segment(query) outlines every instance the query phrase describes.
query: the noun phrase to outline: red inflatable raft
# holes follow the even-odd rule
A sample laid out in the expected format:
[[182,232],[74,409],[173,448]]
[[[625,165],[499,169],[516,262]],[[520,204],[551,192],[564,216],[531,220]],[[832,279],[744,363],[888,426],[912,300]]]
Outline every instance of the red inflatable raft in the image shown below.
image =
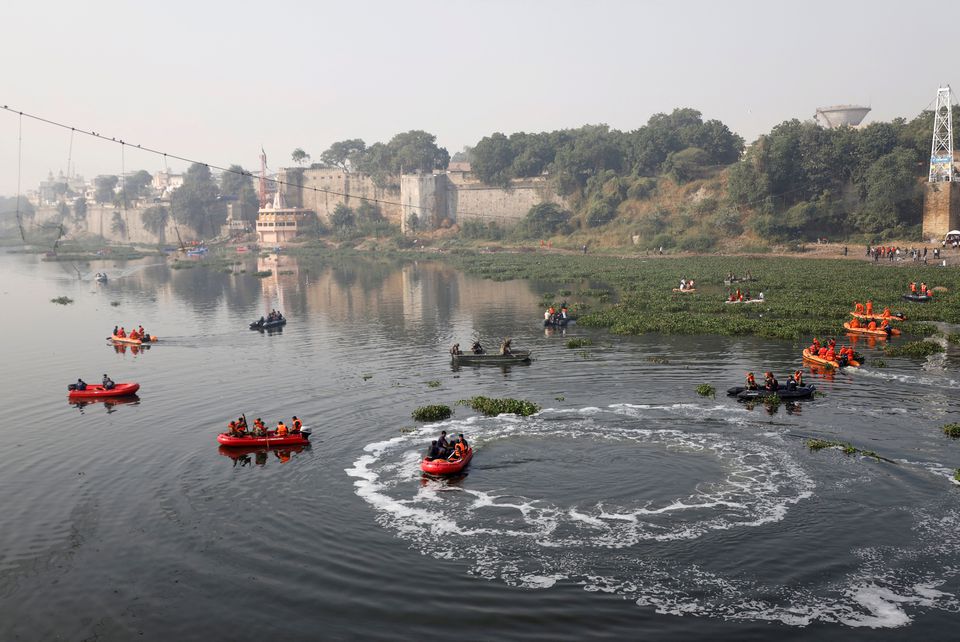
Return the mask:
[[304,445],[309,443],[309,430],[301,429],[301,433],[289,433],[285,436],[277,437],[274,431],[268,431],[266,437],[260,437],[249,435],[241,437],[232,436],[228,433],[222,433],[217,436],[217,442],[223,446],[232,447],[242,447],[246,448],[260,446],[269,446]]
[[140,387],[140,383],[116,383],[112,389],[105,389],[102,385],[96,384],[87,384],[86,390],[70,390],[68,394],[70,399],[98,399],[114,397],[120,397],[132,395],[138,391]]
[[452,461],[445,459],[433,459],[423,458],[420,467],[423,472],[434,475],[447,475],[461,472],[466,466],[472,458],[473,451],[472,447],[468,447],[465,456],[461,459]]

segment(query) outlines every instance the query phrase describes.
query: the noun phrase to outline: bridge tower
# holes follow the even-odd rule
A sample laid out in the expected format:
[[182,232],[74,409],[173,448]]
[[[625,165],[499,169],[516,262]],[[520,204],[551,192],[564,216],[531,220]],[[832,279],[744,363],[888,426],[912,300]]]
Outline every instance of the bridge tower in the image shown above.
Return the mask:
[[952,121],[952,105],[951,90],[949,86],[938,88],[934,120],[928,181],[925,185],[923,210],[922,229],[924,240],[938,241],[943,239],[947,232],[960,228],[960,175],[957,171],[954,164]]

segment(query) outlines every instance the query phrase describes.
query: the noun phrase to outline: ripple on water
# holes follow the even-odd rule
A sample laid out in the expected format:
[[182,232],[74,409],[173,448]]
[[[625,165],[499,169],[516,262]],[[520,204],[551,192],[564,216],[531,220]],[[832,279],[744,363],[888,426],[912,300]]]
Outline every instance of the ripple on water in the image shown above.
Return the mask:
[[[510,416],[447,421],[365,447],[364,452],[346,472],[355,479],[355,492],[375,509],[377,521],[427,556],[465,561],[474,575],[526,588],[546,589],[561,581],[582,585],[585,591],[615,593],[666,614],[687,614],[745,620],[776,621],[801,627],[820,620],[856,627],[898,627],[910,622],[909,607],[958,608],[954,596],[937,588],[957,572],[940,565],[935,572],[922,572],[905,560],[912,556],[945,562],[958,542],[932,536],[958,518],[949,508],[933,528],[918,527],[919,548],[896,552],[885,549],[862,555],[860,564],[838,582],[816,587],[770,585],[736,572],[710,570],[684,551],[696,541],[727,531],[737,531],[738,546],[750,546],[745,530],[776,524],[787,517],[792,507],[812,496],[816,485],[776,433],[751,433],[750,438],[702,430],[713,421],[764,425],[740,407],[690,404],[616,405],[606,409],[592,407],[569,411],[546,411],[527,419]],[[440,429],[470,434],[478,451],[466,478],[433,480],[421,477],[418,464],[424,444]],[[921,526],[933,518],[926,513],[915,516]],[[555,484],[545,470],[551,464]]]

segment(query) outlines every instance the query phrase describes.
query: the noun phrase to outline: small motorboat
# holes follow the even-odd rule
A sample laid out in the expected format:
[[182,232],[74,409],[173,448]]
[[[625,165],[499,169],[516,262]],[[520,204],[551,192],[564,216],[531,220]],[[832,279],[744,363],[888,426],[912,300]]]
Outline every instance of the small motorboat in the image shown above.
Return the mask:
[[544,327],[566,327],[570,323],[575,322],[576,318],[574,317],[564,317],[560,315],[554,315],[550,318],[545,318],[543,322]]
[[303,426],[299,432],[291,432],[284,436],[277,437],[275,431],[268,431],[266,436],[254,436],[250,434],[240,437],[231,435],[227,433],[222,433],[217,436],[217,441],[221,446],[250,448],[251,447],[265,447],[302,445],[309,444],[309,436],[311,431]]
[[264,320],[260,320],[250,323],[248,327],[252,330],[256,330],[260,331],[279,328],[283,327],[287,323],[287,319],[285,317],[268,321]]
[[132,395],[138,391],[140,387],[140,383],[116,383],[113,388],[107,389],[102,385],[98,384],[87,384],[84,390],[77,390],[77,384],[69,384],[68,389],[68,396],[70,400],[81,399],[99,399]]
[[889,336],[895,336],[901,334],[900,330],[892,327],[889,334],[884,330],[880,328],[871,329],[864,327],[852,327],[849,322],[844,322],[843,327],[849,332],[853,333],[864,334],[886,338]]
[[465,468],[472,458],[473,452],[473,447],[468,447],[465,454],[462,458],[453,460],[439,458],[435,459],[423,458],[420,464],[421,471],[431,475],[447,475],[459,473]]
[[678,293],[694,293],[696,292],[696,288],[683,288],[685,289],[677,288],[673,288],[672,291]]
[[504,355],[497,353],[485,353],[481,354],[465,353],[451,355],[453,365],[499,365],[522,364],[530,363],[531,359],[531,353],[527,350],[515,350],[508,354]]
[[748,389],[742,389],[734,395],[740,401],[747,401],[777,396],[782,400],[805,399],[812,398],[816,389],[816,385],[809,385],[790,388],[781,384],[777,390],[768,390],[764,388],[760,388],[752,390]]
[[917,303],[925,303],[933,300],[932,296],[928,295],[916,294],[911,293],[907,294],[903,294],[902,298],[907,301]]

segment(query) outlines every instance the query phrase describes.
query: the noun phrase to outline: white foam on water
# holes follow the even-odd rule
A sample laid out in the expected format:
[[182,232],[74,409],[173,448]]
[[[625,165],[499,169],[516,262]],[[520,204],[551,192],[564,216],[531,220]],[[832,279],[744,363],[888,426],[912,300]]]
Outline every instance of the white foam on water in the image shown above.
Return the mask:
[[[368,445],[347,473],[355,479],[356,493],[376,510],[378,524],[393,531],[424,555],[467,562],[470,574],[522,588],[548,589],[562,579],[581,585],[585,591],[614,593],[660,613],[775,622],[802,627],[818,621],[853,627],[893,628],[910,624],[911,610],[919,607],[960,611],[958,599],[938,587],[960,572],[956,563],[960,542],[960,514],[952,508],[913,512],[917,545],[909,549],[863,548],[853,552],[860,561],[854,570],[819,587],[768,586],[742,576],[726,577],[691,564],[648,553],[659,542],[694,541],[711,532],[753,528],[787,519],[792,507],[812,496],[816,483],[790,455],[781,434],[753,431],[747,436],[648,427],[652,419],[691,419],[691,424],[703,430],[702,420],[757,423],[740,407],[689,404],[651,405],[617,404],[609,409],[548,410],[533,418],[506,416],[445,421],[395,438]],[[439,480],[420,482],[419,454],[437,429],[468,433],[480,457],[486,445],[517,437],[541,440],[570,439],[624,443],[656,448],[660,453],[693,453],[714,459],[722,473],[680,496],[632,504],[626,499],[564,505],[544,498],[527,496],[505,476],[496,489]],[[937,572],[915,570],[919,565]]]

